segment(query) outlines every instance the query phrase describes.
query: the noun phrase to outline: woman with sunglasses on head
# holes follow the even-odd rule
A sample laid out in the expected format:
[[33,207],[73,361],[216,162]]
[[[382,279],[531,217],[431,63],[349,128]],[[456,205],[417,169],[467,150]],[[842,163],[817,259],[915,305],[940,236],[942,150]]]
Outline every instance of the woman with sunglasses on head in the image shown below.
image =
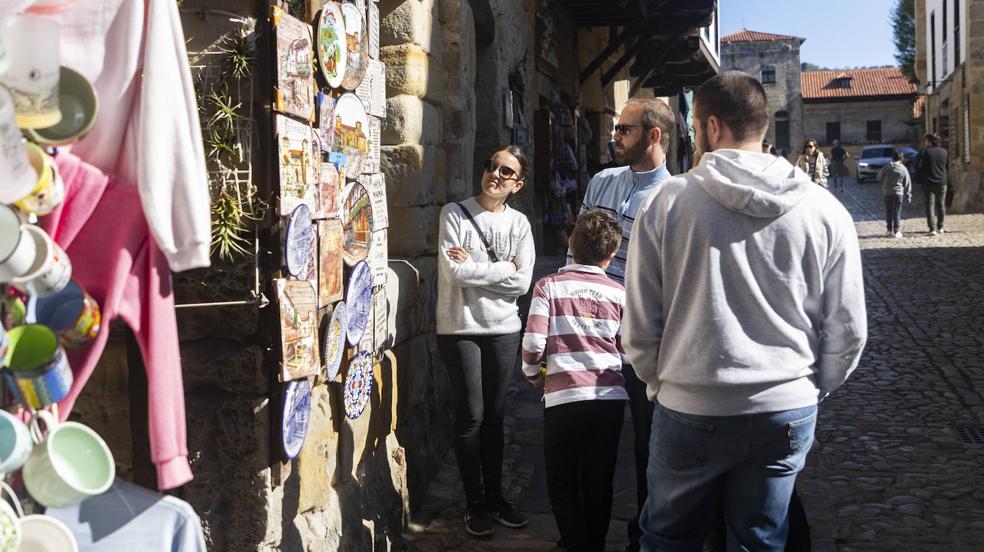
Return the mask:
[[797,158],[796,166],[808,174],[813,182],[826,188],[829,169],[825,157],[818,147],[816,141],[812,139],[808,139],[805,143],[801,155]]
[[529,290],[535,258],[533,237],[527,216],[508,206],[507,200],[522,188],[529,169],[528,160],[518,147],[508,146],[493,153],[485,164],[479,194],[459,202],[449,203],[442,208],[438,258],[437,336],[439,352],[448,371],[454,410],[455,452],[467,502],[465,523],[468,533],[477,537],[490,537],[493,532],[493,521],[512,528],[525,527],[527,519],[506,502],[502,494],[501,481],[503,454],[503,414],[506,394],[518,356],[522,325],[518,314],[517,299]]

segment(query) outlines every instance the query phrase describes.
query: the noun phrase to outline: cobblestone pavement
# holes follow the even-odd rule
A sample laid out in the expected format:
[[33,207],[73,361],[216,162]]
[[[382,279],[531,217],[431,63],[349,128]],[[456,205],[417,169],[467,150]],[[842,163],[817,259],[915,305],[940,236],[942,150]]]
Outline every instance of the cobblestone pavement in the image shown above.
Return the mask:
[[[852,180],[839,196],[855,218],[862,246],[869,319],[869,341],[858,371],[821,408],[814,448],[799,481],[817,552],[984,552],[984,444],[963,444],[957,428],[979,425],[984,433],[984,214],[946,216],[946,235],[928,237],[921,194],[904,210],[903,239],[885,236],[882,196],[876,184],[856,184]],[[546,496],[542,448],[542,406],[538,393],[517,377],[510,391],[505,469],[506,494],[530,517],[530,526],[520,531],[499,527],[487,542],[469,538],[463,530],[461,496],[453,454],[448,457],[406,533],[406,551],[548,551],[558,537]],[[615,504],[607,550],[623,550],[625,523],[634,510],[630,425],[627,418],[620,445]],[[538,262],[541,274],[552,272],[561,260],[554,258]]]

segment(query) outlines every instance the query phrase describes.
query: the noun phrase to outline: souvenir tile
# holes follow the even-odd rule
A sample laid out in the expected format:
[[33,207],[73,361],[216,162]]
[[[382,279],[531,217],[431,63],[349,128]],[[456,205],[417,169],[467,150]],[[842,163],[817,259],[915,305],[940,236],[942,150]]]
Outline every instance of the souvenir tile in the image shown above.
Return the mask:
[[368,54],[371,59],[379,59],[380,51],[380,12],[378,6],[373,2],[369,2],[368,11],[367,33],[369,38]]
[[361,101],[355,94],[348,93],[341,96],[336,103],[334,113],[334,134],[332,138],[332,151],[342,153],[348,156],[347,178],[355,180],[362,171],[362,166],[370,151],[369,136],[370,131],[368,117]]
[[367,109],[372,116],[386,118],[386,68],[384,63],[376,60],[370,60],[369,65],[369,70],[372,76],[371,83],[371,99]]
[[388,271],[388,230],[384,230],[374,231],[372,236],[373,242],[370,251],[368,262],[372,271],[373,286],[380,286],[386,283]]
[[353,267],[346,292],[346,304],[348,320],[348,326],[346,336],[349,345],[356,346],[361,340],[369,324],[372,304],[372,279],[371,270],[367,263],[359,262]]
[[351,419],[356,419],[361,415],[368,403],[371,395],[374,379],[372,359],[368,353],[359,353],[352,360],[348,369],[343,396],[346,416]]
[[319,369],[317,293],[313,282],[305,280],[294,280],[276,279],[274,282],[277,290],[280,309],[281,343],[283,356],[280,376],[281,382],[315,375]]
[[316,255],[317,241],[317,229],[311,218],[309,209],[307,205],[301,204],[296,207],[288,219],[284,233],[284,257],[286,270],[289,275],[306,280],[315,279],[311,276],[316,273],[317,268],[314,260]]
[[298,456],[305,440],[310,417],[311,405],[311,382],[305,378],[288,382],[285,390],[282,420],[282,442],[284,451],[288,459],[293,459]]
[[332,88],[338,88],[342,83],[345,73],[347,58],[347,52],[345,26],[341,5],[333,0],[329,0],[322,8],[318,16],[315,40],[320,72],[326,84]]
[[319,265],[319,308],[323,308],[343,298],[343,264],[342,253],[343,231],[341,222],[333,219],[319,221],[318,225],[320,245]]
[[315,195],[316,187],[313,167],[312,150],[313,138],[310,126],[281,115],[276,116],[278,150],[279,156],[280,191],[279,214],[288,216],[299,204],[305,204],[313,210],[315,206]]
[[347,310],[344,302],[339,302],[335,306],[323,339],[324,345],[324,359],[326,370],[326,377],[328,381],[334,381],[338,373],[345,350],[347,327]]
[[387,350],[390,346],[388,311],[388,303],[385,288],[378,288],[373,293],[374,341],[374,346],[377,351]]
[[366,34],[365,10],[360,10],[358,6],[350,2],[346,2],[341,5],[345,23],[347,57],[344,77],[340,87],[349,90],[353,90],[358,87],[364,77],[367,66],[368,54],[368,38]]
[[326,160],[322,161],[319,182],[317,189],[316,200],[316,214],[315,218],[338,218],[338,201],[341,190],[341,185],[342,177],[339,175],[337,165],[326,158]]
[[323,92],[318,92],[318,108],[319,112],[318,121],[318,130],[321,140],[321,146],[324,151],[331,151],[334,141],[334,111],[336,103],[336,99],[332,96]]
[[[373,309],[372,305],[367,320],[367,326],[357,347],[357,353],[366,352],[374,359],[376,358],[374,343],[375,334],[374,327]],[[372,304],[372,300],[370,298],[370,306]]]
[[274,109],[312,122],[315,117],[315,92],[314,67],[312,51],[312,31],[310,25],[274,6],[273,11],[273,23],[276,35],[277,55],[277,78],[275,94]]
[[387,197],[385,175],[381,174],[365,175],[360,181],[364,183],[371,201],[373,218],[372,223],[372,230],[377,231],[389,227]]
[[343,240],[343,260],[350,266],[365,259],[371,246],[371,235],[373,227],[373,213],[371,201],[366,188],[357,182],[351,182],[343,193],[345,198],[341,208],[344,235]]
[[380,147],[381,139],[381,122],[378,118],[370,117],[369,122],[370,137],[369,152],[363,165],[362,174],[372,174],[379,173],[381,169],[381,151]]

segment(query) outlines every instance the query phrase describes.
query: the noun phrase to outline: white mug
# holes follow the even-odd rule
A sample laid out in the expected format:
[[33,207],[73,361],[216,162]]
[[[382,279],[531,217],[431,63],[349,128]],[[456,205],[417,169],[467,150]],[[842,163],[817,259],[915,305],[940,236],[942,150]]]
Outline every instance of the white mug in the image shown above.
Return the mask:
[[[6,175],[0,189],[0,203],[12,203],[31,192],[35,185],[39,175],[33,168],[23,143],[22,136],[16,121],[16,113],[13,99],[5,87],[0,86],[0,174]],[[2,44],[0,44],[0,73],[4,72],[2,66],[6,63]]]
[[21,419],[0,408],[0,474],[10,474],[21,468],[29,457],[33,448],[33,443],[31,435],[26,425]]
[[3,43],[9,58],[9,68],[0,76],[0,80],[8,88],[14,100],[18,126],[22,128],[46,128],[60,122],[59,95],[60,60],[59,55],[59,25],[55,19],[38,15],[19,14],[8,17],[2,24]]
[[22,532],[20,523],[20,519],[24,517],[23,509],[22,509],[18,498],[11,487],[4,482],[0,482],[0,490],[6,493],[11,500],[10,504],[0,496],[0,552],[14,552],[21,550],[22,538]]
[[15,552],[79,552],[78,544],[74,535],[65,524],[53,517],[37,514],[22,516],[19,522],[19,527],[21,535],[20,545]]
[[24,274],[29,270],[36,258],[36,245],[32,237],[27,230],[16,210],[6,205],[0,205],[0,283],[7,283]]
[[23,225],[34,240],[35,248],[35,257],[34,262],[25,274],[13,279],[13,283],[19,288],[30,294],[42,297],[56,293],[66,287],[71,279],[72,271],[72,264],[66,252],[56,243],[39,227],[32,225]]

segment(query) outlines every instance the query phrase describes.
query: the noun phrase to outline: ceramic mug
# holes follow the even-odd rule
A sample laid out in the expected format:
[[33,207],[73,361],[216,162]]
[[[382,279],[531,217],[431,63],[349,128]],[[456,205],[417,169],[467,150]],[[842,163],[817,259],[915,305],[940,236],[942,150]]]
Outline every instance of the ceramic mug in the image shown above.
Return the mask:
[[3,42],[10,60],[10,67],[0,76],[0,80],[8,88],[13,98],[17,114],[17,125],[22,128],[45,128],[57,124],[61,118],[58,93],[60,69],[59,48],[59,25],[53,18],[27,14],[9,16],[2,24]]
[[[105,442],[93,429],[76,422],[57,422],[55,416],[46,411],[39,411],[31,423],[32,435],[36,444],[22,471],[25,487],[35,500],[46,507],[65,507],[79,503],[87,498],[104,493],[109,489],[115,478],[115,466],[112,454]],[[42,420],[47,429],[45,437],[40,428]]]
[[[33,442],[29,430],[21,419],[0,408],[0,474],[7,474],[15,472],[23,466],[33,449]],[[4,548],[0,546],[0,552]]]
[[25,225],[26,230],[33,238],[35,245],[35,257],[34,262],[25,274],[13,279],[13,283],[19,288],[29,294],[39,297],[44,297],[57,293],[66,287],[71,280],[72,266],[68,254],[39,227],[32,225]]
[[27,272],[33,264],[36,256],[36,246],[32,237],[27,230],[16,210],[6,205],[0,205],[0,283],[10,282]]
[[22,531],[20,523],[20,519],[24,517],[23,511],[18,498],[12,489],[4,482],[0,482],[0,490],[6,493],[11,500],[10,504],[0,496],[0,552],[15,552],[19,550],[27,550],[21,548],[22,540]]
[[3,370],[6,382],[18,401],[25,406],[36,410],[56,403],[66,397],[73,382],[73,376],[64,351],[52,329],[40,324],[28,324],[12,328],[7,332],[9,341],[9,352],[6,358],[6,366]]
[[101,313],[97,301],[85,291],[77,281],[71,280],[65,288],[54,294],[37,300],[35,307],[36,321],[52,329],[57,334],[62,345],[67,348],[80,348],[86,346],[98,335],[101,325]]
[[50,213],[65,200],[65,189],[64,184],[56,165],[51,157],[35,144],[28,142],[27,147],[28,158],[37,176],[34,186],[29,192],[15,201],[15,205],[24,212],[33,213],[39,216],[44,216]]
[[[22,136],[16,122],[16,113],[13,100],[7,89],[0,85],[0,174],[5,175],[4,184],[0,189],[0,203],[11,203],[30,192],[34,186],[38,176],[32,167],[23,144]],[[2,46],[0,45],[0,66],[4,64]]]
[[45,515],[33,514],[22,517],[19,521],[19,527],[21,535],[20,545],[15,552],[78,552],[79,548],[76,538],[68,527],[58,519]]

